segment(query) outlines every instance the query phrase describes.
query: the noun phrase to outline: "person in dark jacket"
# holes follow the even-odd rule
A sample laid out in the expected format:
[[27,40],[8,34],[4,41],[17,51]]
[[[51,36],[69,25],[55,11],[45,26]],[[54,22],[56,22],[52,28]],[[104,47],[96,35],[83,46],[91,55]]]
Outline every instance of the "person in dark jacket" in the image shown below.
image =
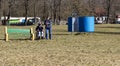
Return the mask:
[[43,39],[44,38],[44,34],[42,24],[40,23],[38,23],[38,26],[36,28],[36,35],[37,39]]
[[45,23],[45,35],[46,39],[52,39],[52,22],[50,17],[49,17],[45,20],[44,25]]

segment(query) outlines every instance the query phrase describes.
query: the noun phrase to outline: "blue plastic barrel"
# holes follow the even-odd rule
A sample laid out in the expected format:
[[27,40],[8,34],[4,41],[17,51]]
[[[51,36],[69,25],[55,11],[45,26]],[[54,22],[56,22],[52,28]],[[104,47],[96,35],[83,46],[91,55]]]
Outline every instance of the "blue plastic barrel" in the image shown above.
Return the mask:
[[69,17],[68,20],[68,32],[79,32],[79,24],[78,17]]
[[79,32],[94,32],[94,16],[86,16],[84,17],[79,17]]
[[75,32],[79,32],[79,21],[78,17],[75,17],[75,20],[73,24],[74,24],[74,29],[73,27],[74,31]]
[[72,32],[72,17],[68,17],[68,32]]

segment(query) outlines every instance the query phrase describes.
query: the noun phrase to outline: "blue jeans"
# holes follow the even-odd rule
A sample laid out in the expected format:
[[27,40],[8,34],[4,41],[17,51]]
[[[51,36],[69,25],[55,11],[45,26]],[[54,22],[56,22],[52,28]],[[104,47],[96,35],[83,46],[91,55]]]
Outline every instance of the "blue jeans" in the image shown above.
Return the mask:
[[44,37],[44,35],[43,31],[39,31],[38,37],[39,36],[40,37]]
[[36,39],[40,39],[44,38],[44,32],[42,31],[37,31],[36,34]]
[[45,28],[45,30],[46,36],[45,34],[46,39],[52,39],[52,28]]

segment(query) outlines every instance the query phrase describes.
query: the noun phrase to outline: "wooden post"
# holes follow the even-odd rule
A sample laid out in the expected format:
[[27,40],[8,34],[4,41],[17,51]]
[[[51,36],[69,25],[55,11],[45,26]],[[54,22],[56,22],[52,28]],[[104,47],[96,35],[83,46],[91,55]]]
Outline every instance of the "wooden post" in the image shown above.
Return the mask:
[[31,39],[34,40],[34,37],[33,28],[30,29]]
[[34,40],[34,33],[30,34],[32,35],[32,40]]
[[5,41],[8,41],[8,34],[5,34]]
[[5,41],[8,41],[8,38],[7,27],[5,27]]
[[5,35],[7,32],[7,27],[5,27]]
[[31,28],[30,31],[31,35],[33,32],[33,28]]

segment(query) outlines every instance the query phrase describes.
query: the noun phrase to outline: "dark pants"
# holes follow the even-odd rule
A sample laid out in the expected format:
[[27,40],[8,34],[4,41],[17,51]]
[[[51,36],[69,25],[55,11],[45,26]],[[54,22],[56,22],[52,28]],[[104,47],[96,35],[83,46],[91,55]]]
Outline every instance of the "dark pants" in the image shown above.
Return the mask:
[[45,33],[46,35],[45,34],[46,39],[52,39],[52,28],[45,28]]

